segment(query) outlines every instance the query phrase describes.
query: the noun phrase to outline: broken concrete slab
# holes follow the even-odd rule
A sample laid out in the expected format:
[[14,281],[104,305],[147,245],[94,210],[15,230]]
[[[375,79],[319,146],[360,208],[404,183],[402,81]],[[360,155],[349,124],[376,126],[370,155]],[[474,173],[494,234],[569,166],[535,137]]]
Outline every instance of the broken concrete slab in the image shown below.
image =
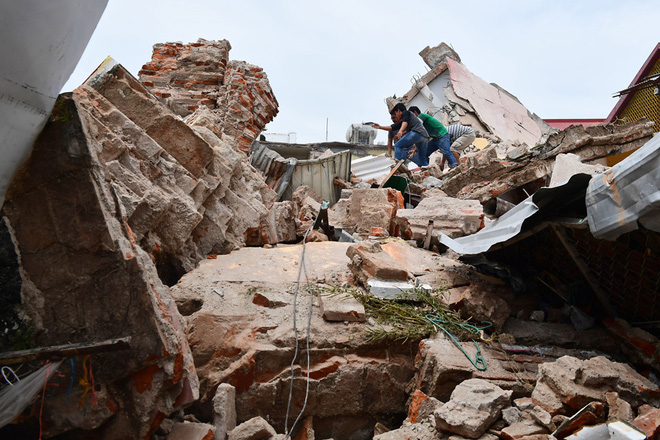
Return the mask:
[[452,47],[443,42],[438,45],[433,47],[426,46],[419,54],[430,69],[434,69],[444,61],[446,57],[450,57],[456,61],[461,62],[460,56],[455,51]]
[[416,372],[414,380],[415,388],[442,401],[448,400],[453,389],[464,380],[475,378],[487,380],[505,389],[514,391],[517,396],[525,395],[532,391],[528,384],[535,383],[535,368],[531,368],[534,363],[538,363],[545,359],[531,357],[514,359],[483,344],[479,345],[487,367],[484,371],[478,371],[467,357],[474,359],[477,348],[473,342],[460,342],[462,352],[444,333],[440,332],[434,338],[421,341],[416,359]]
[[469,379],[459,384],[453,391],[449,401],[434,412],[437,429],[454,433],[470,438],[478,438],[485,433],[492,423],[500,417],[502,409],[510,405],[512,391],[506,391],[482,379]]
[[498,197],[505,197],[508,201],[519,202],[521,197],[516,195],[515,190],[522,187],[530,194],[546,184],[550,180],[556,156],[563,153],[571,153],[577,155],[583,164],[594,164],[611,155],[629,151],[638,148],[652,137],[652,126],[645,120],[623,125],[594,126],[586,128],[579,126],[551,135],[548,140],[531,150],[531,155],[525,154],[519,161],[499,159],[495,144],[477,153],[466,155],[466,163],[461,172],[454,171],[447,174],[441,189],[453,197],[478,200],[484,205]]
[[500,436],[502,439],[511,440],[519,440],[523,439],[530,440],[534,439],[537,440],[546,439],[550,440],[555,438],[549,434],[547,428],[544,427],[532,421],[520,421],[502,429]]
[[573,175],[580,173],[588,174],[592,175],[601,174],[610,168],[600,164],[583,164],[578,155],[571,153],[557,155],[555,161],[552,173],[548,187],[553,187],[561,184],[567,180]]

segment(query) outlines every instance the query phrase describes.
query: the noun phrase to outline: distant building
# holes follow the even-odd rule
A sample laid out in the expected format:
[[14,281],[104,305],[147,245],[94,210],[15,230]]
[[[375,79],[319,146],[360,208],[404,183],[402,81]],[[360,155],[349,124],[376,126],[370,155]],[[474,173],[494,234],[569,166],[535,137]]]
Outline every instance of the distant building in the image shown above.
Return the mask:
[[634,78],[630,85],[625,89],[617,92],[614,96],[620,99],[604,122],[609,123],[618,121],[631,122],[646,117],[655,122],[654,131],[656,133],[660,131],[660,43],[658,43]]
[[606,120],[603,118],[565,118],[561,119],[544,119],[545,122],[552,127],[557,129],[562,130],[572,125],[579,125],[588,126],[601,124]]
[[281,133],[273,133],[265,131],[261,134],[261,139],[259,140],[277,143],[288,143],[295,144],[297,141],[297,132]]

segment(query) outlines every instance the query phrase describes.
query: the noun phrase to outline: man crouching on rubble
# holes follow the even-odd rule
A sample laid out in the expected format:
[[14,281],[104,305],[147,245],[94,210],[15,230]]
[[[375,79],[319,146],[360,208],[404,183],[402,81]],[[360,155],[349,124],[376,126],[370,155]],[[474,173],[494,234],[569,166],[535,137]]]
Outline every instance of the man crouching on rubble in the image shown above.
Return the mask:
[[[373,124],[373,128],[389,131],[395,133],[393,138],[395,142],[394,147],[394,158],[397,160],[406,160],[412,156],[412,160],[418,165],[423,166],[428,166],[426,151],[427,145],[428,133],[424,127],[422,121],[406,108],[401,102],[394,106],[390,112],[391,117],[394,124],[387,126],[382,126],[378,124]],[[388,154],[391,154],[391,143],[388,141]]]
[[438,120],[427,114],[421,112],[419,108],[415,106],[410,106],[409,111],[416,115],[422,122],[430,137],[427,145],[426,158],[426,163],[429,164],[429,159],[432,153],[439,150],[443,156],[443,163],[445,159],[449,162],[450,169],[458,166],[457,160],[452,153],[450,149],[450,136],[446,127]]

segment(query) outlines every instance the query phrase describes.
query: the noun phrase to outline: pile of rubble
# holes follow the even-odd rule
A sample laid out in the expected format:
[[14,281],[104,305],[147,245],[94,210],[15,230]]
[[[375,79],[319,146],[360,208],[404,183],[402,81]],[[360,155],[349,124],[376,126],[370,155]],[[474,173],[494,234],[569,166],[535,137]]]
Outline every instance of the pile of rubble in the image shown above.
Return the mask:
[[[424,49],[433,72],[416,82],[416,92],[403,95],[406,105],[429,99],[452,122],[473,120],[488,144],[464,156],[460,168],[444,172],[436,165],[411,171],[402,166],[377,178],[330,175],[336,203],[328,206],[327,185],[292,187],[289,201],[273,188],[286,173],[261,174],[245,153],[277,111],[277,102],[261,68],[229,59],[229,42],[200,40],[192,44],[156,44],[152,61],[141,68],[139,81],[119,65],[98,72],[71,94],[61,96],[31,155],[12,181],[3,208],[3,249],[15,248],[15,263],[20,263],[20,304],[13,304],[29,321],[35,343],[42,347],[68,344],[70,360],[59,364],[57,378],[45,382],[39,420],[24,410],[17,423],[0,428],[3,435],[25,436],[39,429],[48,437],[253,440],[274,438],[393,439],[515,439],[654,438],[660,434],[659,341],[654,335],[594,307],[559,301],[567,284],[589,274],[574,268],[557,277],[550,252],[545,253],[546,273],[532,272],[525,277],[491,261],[492,253],[471,264],[443,245],[443,236],[458,240],[478,234],[541,187],[554,186],[577,173],[609,173],[603,158],[637,149],[652,137],[652,126],[645,120],[621,126],[573,127],[554,134],[511,95],[474,77],[447,48]],[[416,293],[424,292],[459,320],[490,323],[469,339],[426,316],[419,318],[428,330],[421,336],[392,337],[396,324],[378,319],[362,300],[365,295],[392,303],[409,303],[421,310]],[[644,256],[643,281],[655,263],[654,231],[648,231],[648,242],[629,247]],[[79,344],[122,339],[123,351],[111,353],[99,348],[82,358]],[[450,79],[444,103],[433,83],[436,78]],[[536,278],[555,283],[545,290],[529,288],[524,283]],[[7,364],[28,355],[11,351],[0,356]],[[318,160],[344,160],[340,153],[329,153]],[[468,94],[467,82],[479,85],[480,94]],[[494,116],[500,112],[510,115],[514,125]],[[532,267],[532,251],[520,267]],[[569,260],[561,247],[558,262]],[[576,231],[574,240],[589,232]]]

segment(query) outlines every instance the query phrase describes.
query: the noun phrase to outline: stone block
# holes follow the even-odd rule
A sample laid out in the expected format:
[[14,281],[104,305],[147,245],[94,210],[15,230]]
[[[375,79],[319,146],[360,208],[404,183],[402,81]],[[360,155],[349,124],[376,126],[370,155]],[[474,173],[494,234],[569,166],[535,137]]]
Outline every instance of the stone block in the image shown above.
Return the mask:
[[349,247],[346,254],[350,259],[349,267],[356,278],[364,285],[372,278],[394,281],[407,281],[411,276],[405,269],[401,268],[398,262],[388,254],[384,252],[379,244],[374,242],[361,242]]
[[548,435],[548,429],[531,421],[520,421],[505,428],[501,431],[500,438],[507,440],[518,440],[525,437],[539,435]]
[[411,397],[406,422],[411,424],[428,422],[430,417],[432,417],[435,411],[444,404],[437,399],[426,395],[420,390],[416,390]]
[[237,419],[235,398],[236,394],[235,387],[229,384],[223,383],[218,386],[213,401],[213,423],[215,427],[215,440],[225,440],[228,432],[235,428]]
[[501,416],[501,410],[509,406],[512,392],[503,390],[499,387],[487,381],[480,379],[468,379],[457,386],[452,393],[450,400],[434,412],[437,429],[454,433],[471,438],[477,438],[484,434],[491,424]]
[[380,227],[387,231],[391,237],[397,235],[395,228],[394,219],[399,209],[403,207],[403,199],[401,193],[396,190],[389,188],[377,189],[367,188],[354,189],[349,200],[349,205],[347,211],[347,217],[342,223],[342,229],[351,230],[364,238],[368,237],[373,227]]
[[324,320],[329,321],[341,321],[362,322],[366,321],[364,306],[350,294],[331,294],[327,295],[319,295],[320,312]]
[[[605,392],[615,391],[625,400],[634,405],[648,400],[650,395],[658,390],[658,386],[639,374],[627,364],[613,362],[602,356],[594,357],[584,361],[568,356],[563,356],[556,361],[540,365],[537,387],[533,392],[531,397],[553,415],[558,413],[559,408],[547,409],[548,402],[558,400],[567,407],[575,411],[593,402],[606,402]],[[555,399],[550,398],[552,394],[556,395]],[[543,388],[538,388],[541,383]]]
[[608,407],[608,422],[622,421],[631,422],[634,417],[634,412],[631,405],[627,402],[619,397],[618,393],[614,392],[606,392],[605,397]]
[[510,309],[507,302],[489,290],[484,284],[478,283],[473,283],[457,295],[452,290],[452,295],[448,300],[452,309],[460,311],[461,315],[466,318],[469,317],[475,322],[483,322],[487,321],[492,323],[495,330],[500,331],[506,322],[510,314]]
[[187,423],[175,423],[170,433],[167,437],[167,440],[214,440],[214,426],[202,423]]
[[400,237],[419,241],[424,240],[430,220],[433,220],[433,237],[430,245],[439,244],[438,235],[441,231],[453,239],[474,233],[484,226],[483,221],[484,217],[483,208],[477,200],[462,200],[451,197],[434,196],[425,198],[413,209],[402,209],[397,211],[395,222],[400,229]]
[[422,275],[428,273],[442,270],[442,265],[440,259],[437,254],[412,246],[404,241],[396,240],[381,245],[382,250],[395,260],[396,260],[401,268],[416,276]]
[[262,440],[269,439],[277,434],[274,429],[266,420],[258,416],[242,423],[232,430],[228,432],[228,440]]
[[632,421],[632,425],[633,425],[642,431],[646,435],[648,439],[653,439],[657,438],[660,434],[660,408],[651,408],[642,415],[640,415]]
[[393,430],[387,432],[373,437],[374,440],[400,440],[404,439],[427,440],[434,440],[438,438],[436,431],[429,426],[424,424],[406,424],[400,428]]

